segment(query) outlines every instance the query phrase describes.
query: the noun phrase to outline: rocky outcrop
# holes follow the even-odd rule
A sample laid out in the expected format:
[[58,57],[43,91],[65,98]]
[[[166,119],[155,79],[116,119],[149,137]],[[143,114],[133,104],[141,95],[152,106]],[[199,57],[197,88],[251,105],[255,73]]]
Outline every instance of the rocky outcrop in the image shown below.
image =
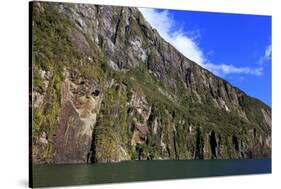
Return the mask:
[[32,7],[33,43],[33,79],[32,102],[33,113],[32,148],[34,163],[97,163],[116,162],[128,160],[181,159],[219,159],[242,158],[262,158],[271,156],[271,108],[258,100],[250,97],[242,91],[185,57],[170,44],[165,41],[150,25],[136,8],[59,3],[35,2]]
[[99,91],[99,88],[96,82],[85,78],[76,72],[65,72],[64,75],[65,79],[63,82],[61,90],[61,109],[60,113],[58,117],[57,128],[55,139],[55,155],[54,160],[58,163],[86,163],[88,160],[88,154],[90,150],[92,142],[92,132],[96,123],[97,115],[99,112],[102,100],[102,95]]

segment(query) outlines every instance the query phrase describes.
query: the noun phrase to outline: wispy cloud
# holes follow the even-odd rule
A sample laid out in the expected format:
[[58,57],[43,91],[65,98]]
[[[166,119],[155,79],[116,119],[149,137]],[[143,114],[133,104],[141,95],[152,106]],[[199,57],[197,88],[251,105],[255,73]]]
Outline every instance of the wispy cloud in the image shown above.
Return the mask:
[[244,67],[236,67],[232,65],[222,64],[216,64],[209,63],[205,64],[206,68],[210,70],[217,75],[224,76],[222,75],[235,74],[240,74],[253,75],[258,76],[262,75],[263,68],[261,67],[256,68]]
[[[174,46],[178,50],[184,55],[188,58],[194,61],[203,67],[209,70],[218,75],[223,76],[229,74],[240,74],[255,75],[257,76],[262,75],[262,71],[263,71],[262,67],[257,68],[243,67],[237,67],[233,65],[225,64],[215,64],[209,61],[206,57],[203,51],[199,46],[199,44],[196,40],[200,37],[200,30],[190,31],[184,32],[182,28],[178,27],[176,22],[173,17],[168,10],[158,11],[154,9],[146,8],[140,8],[139,10],[141,11],[145,18],[159,33],[163,38]],[[271,50],[266,53],[271,55]]]
[[144,8],[140,8],[140,10],[144,16],[147,21],[152,25],[152,27],[156,28],[159,33],[164,39],[170,43],[183,54],[190,59],[201,65],[204,63],[205,59],[204,60],[204,55],[202,51],[199,47],[195,40],[198,36],[199,35],[198,30],[194,31],[191,31],[187,33],[185,32],[180,28],[178,28],[176,23],[172,16],[169,12],[168,10],[160,11],[162,12],[157,11],[154,9]]
[[272,50],[272,46],[270,43],[265,49],[264,54],[261,58],[260,56],[259,63],[259,64],[263,64],[270,61],[271,60]]

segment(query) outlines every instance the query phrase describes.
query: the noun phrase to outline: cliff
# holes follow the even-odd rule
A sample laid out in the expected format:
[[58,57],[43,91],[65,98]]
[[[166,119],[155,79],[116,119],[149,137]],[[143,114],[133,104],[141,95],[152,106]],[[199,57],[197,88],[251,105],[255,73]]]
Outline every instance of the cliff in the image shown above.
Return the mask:
[[32,6],[32,94],[32,106],[33,110],[32,127],[32,158],[34,163],[86,163],[117,162],[125,160],[184,159],[213,159],[258,158],[271,157],[271,108],[257,99],[250,97],[242,91],[185,57],[159,35],[150,25],[136,8],[60,3],[34,2]]

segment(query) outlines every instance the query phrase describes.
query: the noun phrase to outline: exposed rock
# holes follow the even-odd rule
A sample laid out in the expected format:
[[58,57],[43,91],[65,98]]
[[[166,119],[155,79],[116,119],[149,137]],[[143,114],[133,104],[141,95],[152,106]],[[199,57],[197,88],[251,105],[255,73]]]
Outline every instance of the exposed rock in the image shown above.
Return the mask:
[[151,105],[150,107],[145,97],[143,96],[139,96],[135,93],[134,92],[131,98],[130,105],[130,106],[135,108],[138,114],[139,114],[143,117],[144,121],[147,121],[149,117],[151,110]]
[[211,149],[212,159],[217,159],[220,155],[220,142],[216,135],[216,134],[213,130],[209,135],[209,140]]
[[272,122],[271,124],[271,118],[268,112],[267,112],[263,109],[261,109],[262,113],[264,117],[264,121],[265,120],[268,127],[271,127]]
[[111,60],[109,60],[108,65],[114,70],[120,70],[117,64]]
[[44,94],[42,94],[34,90],[33,95],[32,93],[32,97],[33,107],[35,108],[39,108],[43,103],[44,98]]
[[[89,93],[93,93],[97,94],[97,89],[93,90],[94,86],[90,85],[90,81],[84,78],[76,78],[78,76],[73,73],[66,72],[65,74],[66,78],[62,86],[61,95],[62,96],[61,103],[62,109],[60,113],[59,118],[55,140],[55,162],[60,163],[87,163],[87,156],[90,150],[92,142],[92,135],[94,127],[96,123],[97,115],[99,111],[102,99],[102,95],[87,96]],[[78,85],[69,80],[75,77],[75,81],[81,81]],[[83,93],[77,93],[77,91],[81,91],[81,84],[85,90]]]
[[43,144],[48,144],[47,135],[44,131],[39,139],[39,141]]
[[137,41],[130,41],[131,44],[134,52],[133,54],[134,54],[138,57],[140,57],[143,62],[146,61],[147,57],[147,55],[145,51],[141,46],[142,46],[141,43],[141,41],[139,40],[135,40]]

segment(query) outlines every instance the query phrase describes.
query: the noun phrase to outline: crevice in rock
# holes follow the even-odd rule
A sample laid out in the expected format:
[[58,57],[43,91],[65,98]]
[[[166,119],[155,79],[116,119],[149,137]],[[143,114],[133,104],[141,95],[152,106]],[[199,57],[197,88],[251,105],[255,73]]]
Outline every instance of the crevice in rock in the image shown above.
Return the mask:
[[100,93],[100,91],[96,89],[97,90],[94,90],[91,94],[91,95],[96,96],[98,96]]
[[94,128],[92,135],[92,142],[90,150],[87,156],[87,163],[95,163],[97,162],[96,155],[96,128]]
[[95,5],[96,9],[97,16],[100,12],[100,5]]
[[171,153],[169,148],[167,144],[166,147],[168,154],[169,159],[171,157]]
[[125,33],[128,34],[130,30],[130,26],[125,26]]
[[151,41],[153,44],[154,42],[154,41],[152,37],[152,35],[151,37],[148,33],[149,29],[147,28],[145,24],[143,24],[140,18],[140,15],[137,19],[137,22],[139,26],[140,27],[142,32],[143,32],[144,36],[148,38],[147,39]]
[[216,99],[216,95],[214,91],[213,92],[213,88],[209,82],[209,89],[211,96],[215,99]]
[[239,151],[239,145],[238,138],[236,136],[232,136],[232,142],[236,151]]
[[177,135],[176,131],[173,131],[173,141],[174,145],[175,157],[176,159],[180,159],[179,158],[177,147],[176,137]]
[[217,158],[217,150],[218,144],[216,139],[216,135],[214,131],[213,130],[209,136],[209,139],[211,150],[212,157],[210,158],[215,159]]
[[189,69],[186,69],[185,80],[187,87],[191,87],[192,78],[191,75],[192,73],[191,68],[187,68]]
[[103,48],[104,44],[104,37],[102,35],[98,34],[98,46],[101,48]]
[[138,156],[138,160],[143,160],[143,150],[141,146],[137,144],[135,148],[137,152]]
[[116,44],[118,33],[121,21],[122,21],[123,8],[121,8],[120,15],[118,16],[118,20],[116,26],[115,33],[113,39],[113,43]]
[[196,135],[196,140],[195,153],[195,157],[193,158],[198,159],[204,159],[204,150],[203,152],[204,144],[204,139],[200,130],[200,128],[197,128]]

